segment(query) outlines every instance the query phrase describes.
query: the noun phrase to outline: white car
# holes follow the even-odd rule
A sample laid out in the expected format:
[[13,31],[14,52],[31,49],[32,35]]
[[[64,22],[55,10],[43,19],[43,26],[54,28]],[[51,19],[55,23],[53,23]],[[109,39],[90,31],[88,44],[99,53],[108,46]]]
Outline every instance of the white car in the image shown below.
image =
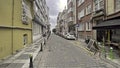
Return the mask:
[[66,39],[71,40],[75,40],[76,39],[74,35],[66,34],[65,37],[66,35]]

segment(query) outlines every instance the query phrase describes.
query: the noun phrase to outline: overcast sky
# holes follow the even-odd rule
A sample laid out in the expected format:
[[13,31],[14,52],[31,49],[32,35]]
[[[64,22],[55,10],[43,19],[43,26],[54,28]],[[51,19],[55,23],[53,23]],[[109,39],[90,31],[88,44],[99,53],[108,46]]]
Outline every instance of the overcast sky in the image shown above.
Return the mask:
[[63,11],[63,10],[67,3],[67,0],[46,0],[47,4],[49,8],[49,12],[50,20],[51,28],[54,28],[56,24],[56,22],[57,16],[59,12]]

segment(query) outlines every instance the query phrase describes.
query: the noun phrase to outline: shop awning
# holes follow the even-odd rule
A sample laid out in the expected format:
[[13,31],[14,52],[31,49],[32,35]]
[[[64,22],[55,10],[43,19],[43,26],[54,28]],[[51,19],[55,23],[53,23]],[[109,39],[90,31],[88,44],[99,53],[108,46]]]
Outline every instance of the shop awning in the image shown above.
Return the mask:
[[120,19],[113,19],[115,20],[110,20],[104,21],[99,24],[95,26],[93,26],[93,29],[120,29]]

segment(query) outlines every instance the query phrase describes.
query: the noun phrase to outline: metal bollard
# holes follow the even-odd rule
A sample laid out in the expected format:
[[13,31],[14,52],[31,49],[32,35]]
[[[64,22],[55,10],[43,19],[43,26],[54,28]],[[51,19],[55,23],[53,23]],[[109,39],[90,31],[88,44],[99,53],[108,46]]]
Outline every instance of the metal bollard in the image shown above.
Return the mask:
[[111,59],[114,59],[113,50],[112,46],[111,48],[110,46],[110,51],[109,55]]
[[33,68],[33,63],[32,59],[33,61],[33,57],[30,53],[29,57],[30,59],[29,68]]
[[42,42],[41,45],[40,52],[43,51]]

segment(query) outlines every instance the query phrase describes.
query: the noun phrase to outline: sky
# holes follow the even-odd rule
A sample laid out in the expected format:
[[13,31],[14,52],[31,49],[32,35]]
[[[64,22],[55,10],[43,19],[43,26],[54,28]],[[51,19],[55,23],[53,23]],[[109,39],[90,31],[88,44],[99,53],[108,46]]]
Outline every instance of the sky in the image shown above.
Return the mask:
[[51,29],[53,29],[57,23],[57,19],[58,13],[63,11],[63,10],[67,4],[67,0],[46,0],[47,4],[47,5],[49,8],[49,13],[50,19]]

